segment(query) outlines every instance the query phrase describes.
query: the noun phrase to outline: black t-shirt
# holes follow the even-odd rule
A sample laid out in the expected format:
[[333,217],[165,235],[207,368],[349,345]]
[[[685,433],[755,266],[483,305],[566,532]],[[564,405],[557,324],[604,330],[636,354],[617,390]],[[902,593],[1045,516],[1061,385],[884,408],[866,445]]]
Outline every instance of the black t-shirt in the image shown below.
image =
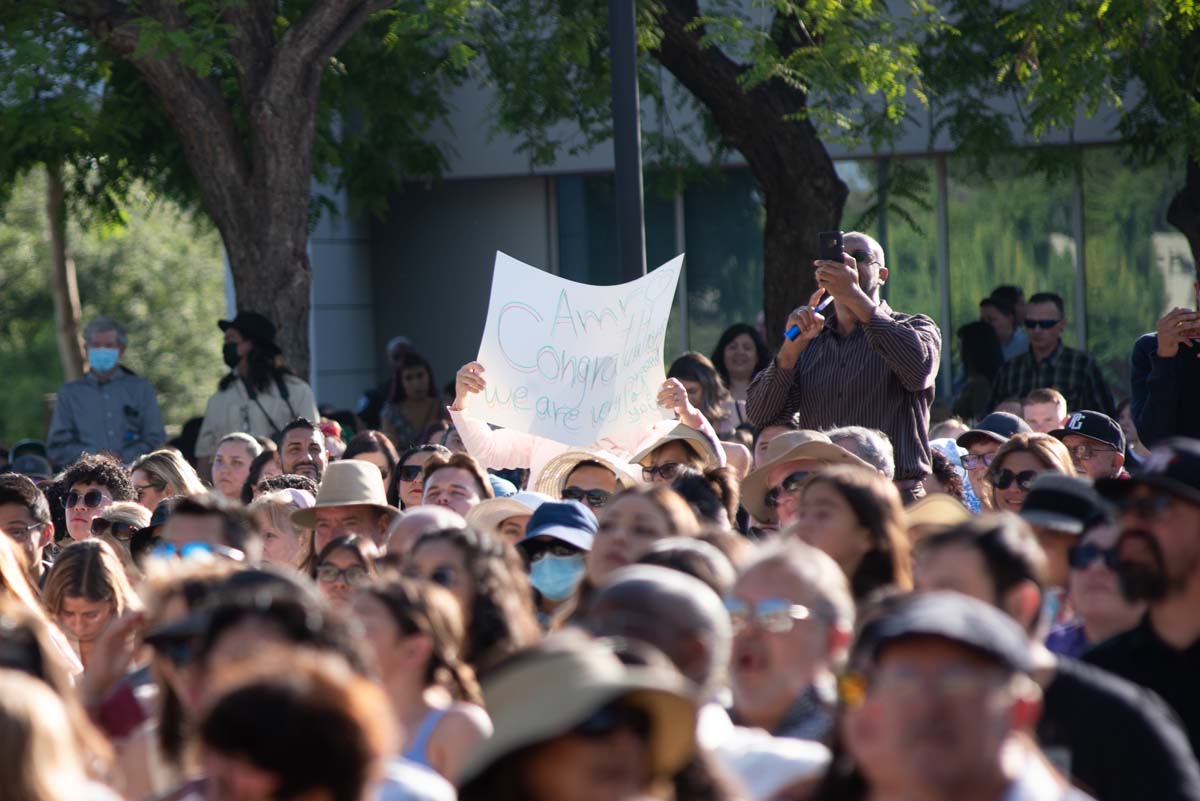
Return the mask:
[[1083,660],[1156,692],[1172,708],[1180,720],[1188,736],[1194,754],[1200,754],[1200,641],[1194,642],[1185,650],[1180,651],[1162,641],[1151,625],[1150,618],[1146,614],[1138,626],[1093,648],[1084,655]]
[[1200,801],[1200,766],[1192,753],[1186,735],[1169,708],[1151,692],[1094,667],[1060,657],[1054,679],[1044,690],[1044,711],[1038,727],[1038,740],[1051,762],[1098,801]]

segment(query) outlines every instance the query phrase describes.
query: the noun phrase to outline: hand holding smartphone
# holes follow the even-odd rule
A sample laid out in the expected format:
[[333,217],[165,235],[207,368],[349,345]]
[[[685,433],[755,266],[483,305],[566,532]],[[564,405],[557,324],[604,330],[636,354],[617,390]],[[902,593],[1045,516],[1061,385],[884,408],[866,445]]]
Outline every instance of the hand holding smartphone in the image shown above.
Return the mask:
[[[825,261],[831,261],[837,263],[843,263],[844,243],[844,232],[839,231],[824,231],[818,233],[818,259]],[[823,299],[812,309],[816,313],[822,313],[833,301],[833,297],[826,292]],[[785,332],[787,339],[794,342],[800,334],[800,328],[794,325]]]

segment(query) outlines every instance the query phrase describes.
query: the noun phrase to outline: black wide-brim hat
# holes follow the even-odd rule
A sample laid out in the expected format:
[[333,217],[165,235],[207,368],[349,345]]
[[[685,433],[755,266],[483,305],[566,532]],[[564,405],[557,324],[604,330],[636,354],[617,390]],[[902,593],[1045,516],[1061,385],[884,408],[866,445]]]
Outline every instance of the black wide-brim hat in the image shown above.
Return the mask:
[[275,342],[276,332],[276,327],[267,317],[256,312],[239,310],[237,314],[233,320],[219,320],[218,327],[223,331],[233,328],[260,347],[278,353],[282,351]]

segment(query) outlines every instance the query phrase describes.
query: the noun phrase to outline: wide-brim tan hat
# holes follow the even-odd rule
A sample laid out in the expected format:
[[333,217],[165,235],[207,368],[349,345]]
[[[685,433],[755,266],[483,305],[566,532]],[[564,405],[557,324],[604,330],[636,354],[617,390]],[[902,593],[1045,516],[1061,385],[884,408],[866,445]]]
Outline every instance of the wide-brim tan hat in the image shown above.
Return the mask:
[[597,462],[613,472],[616,476],[619,489],[630,489],[641,481],[633,466],[613,453],[606,451],[569,450],[558,455],[546,463],[535,482],[534,491],[546,495],[555,500],[561,499],[567,478],[580,463],[587,461]]
[[550,640],[506,666],[501,666],[484,684],[485,703],[494,726],[493,736],[479,744],[470,756],[459,778],[460,787],[477,777],[502,758],[528,746],[547,741],[570,732],[607,704],[620,699],[647,712],[651,722],[649,745],[651,766],[655,777],[669,777],[678,772],[694,752],[697,708],[686,681],[674,672],[648,667],[626,667],[608,647],[596,642],[572,639],[569,648],[550,644]]
[[924,535],[947,529],[970,520],[974,516],[963,504],[948,494],[939,492],[930,494],[905,508],[905,523],[911,534],[912,530],[917,529]]
[[681,423],[673,429],[644,448],[632,458],[631,463],[639,464],[645,459],[656,449],[672,441],[680,441],[703,459],[705,470],[723,466],[724,461],[722,449],[720,443],[707,436],[703,431],[689,427]]
[[511,496],[484,500],[469,510],[465,516],[467,524],[478,531],[494,532],[501,523],[508,518],[520,516],[531,516],[543,502],[555,500],[549,496],[538,492],[523,491]]
[[799,430],[781,434],[767,445],[762,466],[750,472],[743,480],[741,486],[741,503],[756,520],[769,520],[773,512],[765,503],[769,475],[776,466],[784,462],[808,459],[827,464],[849,464],[875,471],[874,467],[850,452],[832,442],[826,434],[810,430]]
[[344,460],[330,463],[325,471],[318,489],[315,506],[311,508],[294,510],[290,516],[293,524],[302,528],[313,529],[316,523],[316,509],[343,506],[369,506],[384,512],[389,520],[399,514],[399,510],[387,504],[386,493],[379,468],[374,464],[361,460]]

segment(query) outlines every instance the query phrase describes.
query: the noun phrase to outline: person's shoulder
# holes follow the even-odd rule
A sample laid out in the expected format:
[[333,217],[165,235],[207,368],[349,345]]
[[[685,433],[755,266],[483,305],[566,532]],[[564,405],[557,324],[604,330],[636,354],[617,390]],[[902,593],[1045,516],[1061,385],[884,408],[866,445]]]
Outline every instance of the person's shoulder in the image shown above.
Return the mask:
[[452,801],[456,798],[454,788],[446,779],[433,770],[403,758],[394,758],[387,763],[384,779],[380,782],[377,797],[378,801]]
[[898,311],[893,308],[885,301],[880,303],[880,310],[888,317],[899,323],[904,323],[926,325],[936,327],[937,323],[928,315],[921,313],[906,313]]
[[89,373],[85,372],[84,374],[74,379],[68,380],[61,385],[58,391],[59,395],[67,394],[80,391],[93,386],[93,382],[90,381],[88,377]]
[[1087,664],[1097,666],[1106,670],[1117,672],[1122,668],[1137,660],[1137,653],[1141,650],[1144,637],[1140,625],[1136,627],[1097,644],[1083,654],[1081,661]]
[[1169,716],[1164,702],[1154,692],[1096,665],[1065,657],[1059,657],[1056,666],[1056,682],[1065,682],[1065,686],[1072,685],[1090,695],[1105,698],[1104,702],[1114,708],[1120,708],[1128,712],[1135,712],[1137,717],[1160,713]]

